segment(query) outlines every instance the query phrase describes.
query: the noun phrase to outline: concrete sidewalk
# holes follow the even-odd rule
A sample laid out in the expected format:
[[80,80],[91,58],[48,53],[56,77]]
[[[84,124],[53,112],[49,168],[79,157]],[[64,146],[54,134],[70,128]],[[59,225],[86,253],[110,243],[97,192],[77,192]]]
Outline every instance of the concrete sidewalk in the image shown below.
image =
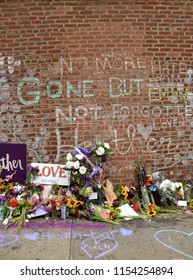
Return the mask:
[[149,221],[141,219],[122,220],[119,225],[115,225],[106,223],[90,222],[82,219],[62,220],[56,220],[40,218],[32,219],[18,234],[15,227],[10,227],[6,229],[1,225],[0,228],[0,260],[90,260],[94,259],[119,260],[170,260],[181,259],[188,260],[193,259],[193,213],[180,213],[178,214],[165,214],[154,217]]

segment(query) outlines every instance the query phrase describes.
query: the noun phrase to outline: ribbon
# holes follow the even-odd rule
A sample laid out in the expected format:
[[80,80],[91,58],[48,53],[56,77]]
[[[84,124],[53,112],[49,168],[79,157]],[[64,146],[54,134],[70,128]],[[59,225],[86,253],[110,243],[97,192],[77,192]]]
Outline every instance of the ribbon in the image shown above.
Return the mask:
[[89,151],[86,149],[82,147],[78,147],[74,149],[73,154],[78,154],[78,153],[82,155],[83,155],[86,160],[90,165],[92,167],[92,171],[87,178],[89,180],[102,170],[100,166],[101,165],[94,165],[90,160],[88,157],[92,155],[92,153],[95,149],[96,147],[93,148]]
[[72,153],[72,154],[76,155],[75,154],[79,153],[84,155],[88,157],[90,157],[92,153],[95,149],[97,147],[94,147],[89,151],[83,147],[77,147],[77,149],[76,147]]
[[91,178],[97,174],[97,173],[101,172],[102,168],[98,165],[96,167],[95,165],[92,171],[88,177],[86,178],[89,179],[93,179]]

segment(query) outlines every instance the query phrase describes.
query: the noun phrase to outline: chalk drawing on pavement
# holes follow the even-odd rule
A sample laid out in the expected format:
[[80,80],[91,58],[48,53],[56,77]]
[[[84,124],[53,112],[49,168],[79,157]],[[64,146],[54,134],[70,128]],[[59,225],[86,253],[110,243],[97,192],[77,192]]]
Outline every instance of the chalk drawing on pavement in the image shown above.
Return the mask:
[[176,252],[188,258],[193,259],[193,232],[189,233],[184,232],[179,230],[174,230],[170,229],[172,230],[161,230],[156,232],[154,236],[155,239],[161,244],[167,248]]
[[60,233],[60,234],[49,231],[41,232],[25,233],[22,237],[29,240],[33,241],[40,240],[46,241],[63,240],[77,239],[81,240],[80,248],[88,257],[93,259],[97,259],[111,252],[117,248],[118,246],[118,242],[115,238],[114,233],[117,233],[125,237],[129,236],[133,234],[133,231],[129,229],[124,228],[120,228],[120,229],[112,231],[95,231],[91,229],[85,233],[81,233],[83,232],[72,229],[74,230],[67,231]]
[[78,239],[83,240],[86,238],[93,238],[94,236],[94,239],[107,237],[114,238],[113,233],[119,233],[124,237],[128,236],[133,234],[133,231],[129,229],[123,228],[118,229],[120,230],[108,231],[103,231],[99,233],[96,232],[92,230],[88,231],[86,232],[88,233],[82,233],[73,229],[70,231],[66,231],[61,233],[61,234],[50,232],[52,231],[39,232],[27,233],[23,234],[23,238],[35,241],[36,240],[46,240],[50,241],[59,240]]
[[38,237],[39,235],[39,233],[37,232],[35,232],[31,234],[29,233],[23,235],[24,238],[35,241]]
[[115,239],[111,237],[107,237],[99,239],[98,240],[93,237],[92,238],[88,238],[84,240],[81,244],[81,247],[80,247],[86,255],[93,259],[97,259],[112,251],[116,248],[118,247],[118,243]]
[[[115,237],[114,233],[119,234],[124,237],[132,235],[133,231],[129,229],[124,228],[120,228],[120,229],[112,231],[95,231],[91,229],[88,233],[83,233],[80,231],[71,230],[61,233],[63,234],[54,233],[50,231],[40,232],[35,231],[31,233],[24,233],[21,237],[28,240],[32,241],[36,241],[40,240],[45,241],[64,240],[77,239],[81,240],[80,249],[89,257],[93,259],[97,259],[115,250],[118,246],[118,242]],[[0,247],[7,246],[19,240],[19,236],[15,234],[5,234],[7,235],[0,234]]]
[[6,235],[0,234],[0,247],[7,246],[15,242],[19,239],[18,235],[12,234],[8,234]]
[[91,231],[91,235],[90,238],[87,238],[82,241],[80,248],[86,255],[93,259],[97,259],[111,252],[118,247],[118,243],[114,236],[113,237],[113,233],[121,233],[122,236],[128,236],[133,234],[133,232],[134,231],[123,228],[119,228],[121,229],[113,231],[100,233],[95,233]]

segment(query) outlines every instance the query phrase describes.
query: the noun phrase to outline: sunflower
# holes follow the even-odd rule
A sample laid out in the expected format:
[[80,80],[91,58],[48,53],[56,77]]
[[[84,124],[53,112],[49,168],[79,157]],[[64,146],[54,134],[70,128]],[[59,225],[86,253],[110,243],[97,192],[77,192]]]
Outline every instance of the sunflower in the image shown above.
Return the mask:
[[191,199],[189,205],[190,210],[193,212],[193,199]]
[[78,201],[77,199],[76,206],[76,207],[83,206],[84,205],[84,201],[80,199]]
[[69,199],[68,197],[67,204],[69,208],[76,208],[80,206],[81,205],[83,205],[83,201],[78,200],[74,197],[70,197]]
[[149,203],[148,205],[149,209],[146,213],[149,217],[152,217],[156,215],[156,212],[154,204]]
[[123,186],[121,186],[121,195],[122,195],[124,200],[126,200],[128,196],[128,194],[127,189]]

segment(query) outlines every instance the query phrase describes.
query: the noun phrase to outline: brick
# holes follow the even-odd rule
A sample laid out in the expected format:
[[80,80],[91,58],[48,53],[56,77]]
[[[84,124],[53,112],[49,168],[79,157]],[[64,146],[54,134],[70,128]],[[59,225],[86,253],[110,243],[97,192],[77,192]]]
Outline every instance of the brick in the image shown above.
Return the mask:
[[[68,148],[85,141],[94,144],[98,138],[110,143],[112,147],[112,161],[107,164],[113,180],[118,183],[128,183],[129,179],[135,183],[135,162],[139,154],[147,160],[148,167],[153,169],[155,158],[159,168],[165,167],[164,156],[171,160],[166,166],[165,175],[174,170],[175,178],[179,179],[178,169],[182,170],[184,178],[191,175],[193,162],[188,158],[186,146],[190,148],[189,153],[193,153],[192,131],[192,103],[187,98],[187,93],[192,92],[192,82],[191,77],[193,39],[192,41],[193,19],[192,0],[181,1],[160,1],[156,0],[148,1],[119,1],[115,0],[105,1],[20,1],[16,3],[6,0],[0,4],[1,19],[1,57],[0,78],[1,82],[0,101],[0,109],[4,105],[8,106],[8,110],[2,113],[9,128],[1,127],[1,132],[5,134],[10,142],[14,140],[13,128],[7,117],[11,116],[16,120],[19,113],[24,123],[23,131],[16,127],[16,133],[17,139],[28,139],[35,142],[38,137],[43,137],[39,128],[47,129],[51,136],[44,148],[46,155],[49,155],[51,163],[55,160],[57,152],[61,149],[61,162]],[[186,155],[188,164],[184,167],[181,154]],[[20,112],[13,110],[14,105],[18,106]],[[29,152],[28,162],[32,161],[32,156]],[[169,139],[170,146],[167,141],[162,144],[163,139]],[[174,125],[174,117],[178,120]],[[40,158],[46,156],[40,153]]]

